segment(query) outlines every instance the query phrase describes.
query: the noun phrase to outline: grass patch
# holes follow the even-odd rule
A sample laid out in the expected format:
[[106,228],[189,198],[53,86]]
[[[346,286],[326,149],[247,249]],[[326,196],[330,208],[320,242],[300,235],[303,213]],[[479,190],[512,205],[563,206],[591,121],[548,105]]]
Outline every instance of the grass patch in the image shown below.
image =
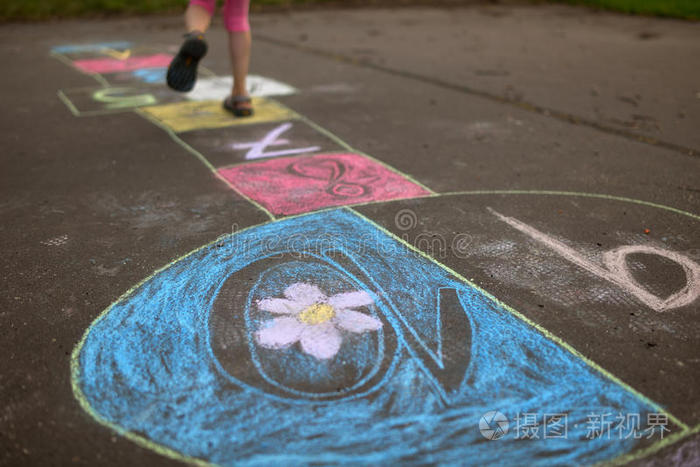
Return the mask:
[[[95,16],[128,15],[184,12],[189,0],[0,0],[0,21],[21,20],[42,20],[54,18],[61,18]],[[288,7],[296,5],[328,2],[330,0],[252,0],[252,8],[269,6]],[[219,5],[223,5],[223,0],[216,0]]]
[[[189,0],[0,0],[0,21],[33,20],[41,20],[57,18],[165,13],[183,12]],[[587,6],[633,14],[640,14],[700,20],[700,0],[548,0],[555,2]],[[251,7],[256,10],[274,7],[290,8],[303,5],[307,6],[324,3],[334,5],[360,6],[364,5],[381,6],[416,4],[454,5],[461,2],[457,0],[379,0],[253,0]],[[480,0],[464,0],[464,4],[477,4]],[[495,0],[482,0],[486,3],[491,3]],[[526,3],[539,0],[522,0]],[[506,0],[506,3],[514,3],[510,0]],[[221,5],[224,0],[217,0]]]
[[0,20],[36,20],[60,17],[73,17],[91,15],[134,14],[164,12],[171,12],[183,10],[187,4],[187,0],[0,0]]
[[582,5],[617,11],[630,14],[639,14],[678,18],[696,20],[700,20],[700,0],[556,0],[560,2],[578,5]]

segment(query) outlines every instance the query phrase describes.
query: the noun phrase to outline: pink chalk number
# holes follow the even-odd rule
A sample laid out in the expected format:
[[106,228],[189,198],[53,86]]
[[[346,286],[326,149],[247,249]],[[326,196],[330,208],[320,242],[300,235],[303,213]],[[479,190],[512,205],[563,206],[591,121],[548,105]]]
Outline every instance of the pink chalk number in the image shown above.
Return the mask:
[[275,215],[290,215],[313,211],[328,207],[427,196],[431,192],[401,175],[362,155],[350,153],[338,154],[319,154],[311,156],[285,157],[253,162],[219,170],[219,174],[244,195],[258,202]]

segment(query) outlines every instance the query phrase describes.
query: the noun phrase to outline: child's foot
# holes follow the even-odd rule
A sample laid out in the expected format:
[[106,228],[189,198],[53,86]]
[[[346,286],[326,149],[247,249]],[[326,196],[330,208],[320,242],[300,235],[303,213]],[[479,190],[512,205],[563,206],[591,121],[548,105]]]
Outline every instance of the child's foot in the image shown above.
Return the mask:
[[252,103],[250,96],[245,95],[241,95],[237,96],[230,96],[225,99],[223,103],[224,108],[232,113],[237,117],[243,117],[252,116],[254,112],[253,110]]
[[207,46],[202,33],[195,31],[186,35],[186,39],[179,51],[170,64],[167,73],[167,85],[174,90],[181,92],[187,92],[193,89],[196,80],[197,72],[197,66],[200,60],[207,53]]

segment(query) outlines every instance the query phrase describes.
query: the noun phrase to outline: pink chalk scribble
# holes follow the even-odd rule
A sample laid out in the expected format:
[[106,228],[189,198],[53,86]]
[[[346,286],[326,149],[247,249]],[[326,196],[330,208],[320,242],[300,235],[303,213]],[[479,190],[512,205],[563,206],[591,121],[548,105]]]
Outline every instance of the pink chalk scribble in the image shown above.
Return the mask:
[[220,169],[218,173],[234,187],[246,196],[258,202],[275,215],[290,215],[313,211],[329,207],[370,202],[420,197],[430,195],[429,191],[401,175],[362,155],[350,153],[320,154],[310,156],[283,157],[238,165],[233,167]]
[[135,56],[122,60],[111,58],[87,59],[73,61],[73,65],[81,71],[89,73],[112,73],[130,71],[147,68],[156,68],[168,66],[173,57],[167,54],[154,54],[156,55],[139,56]]

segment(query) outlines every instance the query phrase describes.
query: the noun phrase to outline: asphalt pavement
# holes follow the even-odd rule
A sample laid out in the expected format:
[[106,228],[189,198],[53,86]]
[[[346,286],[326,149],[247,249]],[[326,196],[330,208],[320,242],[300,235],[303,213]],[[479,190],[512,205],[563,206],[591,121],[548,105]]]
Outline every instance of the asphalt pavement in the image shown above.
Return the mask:
[[[0,27],[2,117],[0,191],[2,255],[0,463],[8,465],[167,465],[181,462],[229,464],[507,463],[695,465],[700,461],[700,93],[700,30],[695,22],[611,14],[573,7],[484,5],[460,8],[332,9],[253,15],[252,84],[256,117],[236,120],[221,109],[229,72],[225,31],[218,19],[208,34],[209,48],[196,90],[186,97],[165,88],[162,71],[182,39],[181,17],[159,17],[10,24]],[[282,297],[301,306],[294,313],[266,305]],[[297,324],[280,335],[265,334],[284,318]]]

